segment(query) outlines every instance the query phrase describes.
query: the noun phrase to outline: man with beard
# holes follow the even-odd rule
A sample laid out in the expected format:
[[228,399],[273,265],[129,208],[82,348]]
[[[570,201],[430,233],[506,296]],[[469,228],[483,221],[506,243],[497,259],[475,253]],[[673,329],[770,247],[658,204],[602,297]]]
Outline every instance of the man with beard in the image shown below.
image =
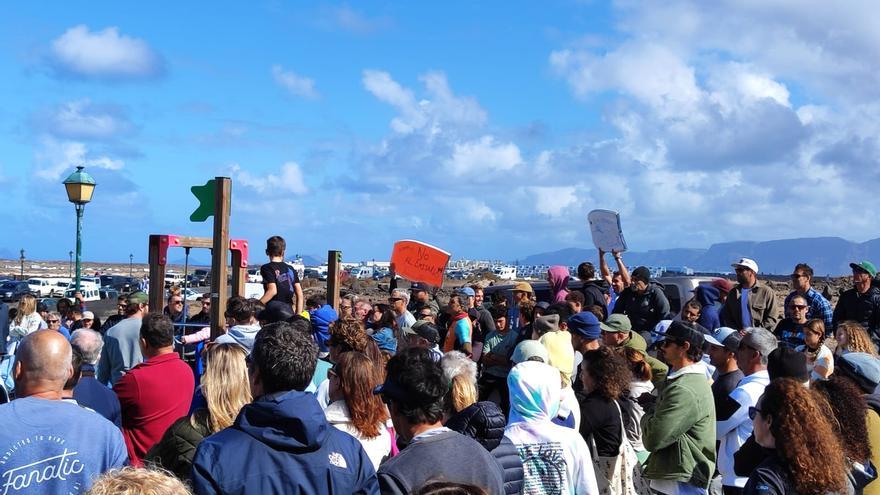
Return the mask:
[[650,339],[651,332],[658,322],[671,316],[669,302],[662,290],[655,284],[651,282],[650,270],[646,267],[640,266],[633,271],[631,278],[632,282],[630,286],[625,288],[616,301],[612,313],[627,315],[633,329],[644,337],[646,341]]
[[853,288],[845,291],[841,294],[833,314],[834,329],[842,322],[848,320],[856,321],[866,329],[876,346],[880,341],[880,289],[872,285],[872,279],[878,273],[872,262],[866,261],[859,263],[851,263],[850,266],[852,270]]
[[761,327],[772,331],[775,327],[779,318],[780,314],[773,289],[757,281],[758,265],[754,260],[747,258],[742,258],[731,265],[736,271],[737,283],[728,295],[721,312],[721,324],[741,331],[749,327]]

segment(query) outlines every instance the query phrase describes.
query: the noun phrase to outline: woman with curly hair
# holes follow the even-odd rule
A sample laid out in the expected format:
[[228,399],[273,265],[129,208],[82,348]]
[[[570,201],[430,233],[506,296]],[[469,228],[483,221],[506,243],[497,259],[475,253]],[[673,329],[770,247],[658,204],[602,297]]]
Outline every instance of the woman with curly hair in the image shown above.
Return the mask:
[[349,434],[358,439],[376,469],[382,461],[391,451],[391,436],[385,424],[389,417],[387,409],[379,396],[373,394],[373,389],[380,383],[375,381],[374,363],[366,354],[356,351],[341,353],[329,374],[329,398],[331,402],[325,411],[328,422],[336,428]]
[[[607,346],[584,353],[580,377],[586,394],[581,403],[582,420],[580,426],[580,432],[588,444],[594,445],[597,486],[604,493],[607,489],[611,493],[631,493],[635,489],[632,470],[638,463],[635,452],[630,446],[624,428],[624,413],[619,401],[624,400],[632,379],[629,363],[623,355]],[[620,475],[628,471],[627,477]]]
[[834,359],[831,350],[824,344],[825,338],[825,327],[822,319],[811,319],[802,327],[804,344],[795,348],[799,352],[803,352],[806,356],[807,366],[807,370],[810,374],[810,378],[813,382],[827,379],[833,373],[834,367]]
[[817,495],[829,493],[843,493],[846,488],[846,473],[848,469],[841,444],[814,393],[793,379],[785,378],[772,381],[755,407],[750,408],[749,414],[753,421],[755,438],[758,444],[774,452],[755,468],[743,490],[743,495],[763,495],[786,494]]
[[834,353],[836,358],[850,352],[858,352],[867,353],[875,357],[879,356],[878,355],[874,345],[864,328],[859,323],[850,320],[839,323],[834,335],[837,342],[837,346]]
[[854,383],[844,377],[835,375],[831,377],[826,381],[821,381],[814,384],[812,389],[827,401],[828,411],[826,412],[835,430],[836,436],[840,439],[846,459],[851,468],[849,472],[849,481],[853,486],[857,493],[861,493],[861,489],[874,478],[867,475],[864,468],[869,464],[871,454],[866,417],[867,413],[867,403],[860,388]]

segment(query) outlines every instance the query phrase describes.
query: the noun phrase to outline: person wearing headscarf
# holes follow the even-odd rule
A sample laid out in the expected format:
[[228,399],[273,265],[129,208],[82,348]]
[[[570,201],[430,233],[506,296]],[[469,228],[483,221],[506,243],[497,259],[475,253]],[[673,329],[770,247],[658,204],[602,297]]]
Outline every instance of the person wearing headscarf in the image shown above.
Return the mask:
[[547,279],[550,285],[551,294],[553,295],[552,303],[566,303],[565,299],[569,292],[567,288],[570,277],[569,271],[567,267],[560,265],[556,265],[549,268],[547,276]]
[[599,493],[590,451],[583,437],[562,426],[554,424],[552,420],[558,413],[561,391],[559,370],[549,365],[534,361],[525,361],[513,367],[508,377],[511,403],[510,416],[504,434],[517,448],[523,462],[524,476],[523,493],[536,494],[566,494],[591,495]]

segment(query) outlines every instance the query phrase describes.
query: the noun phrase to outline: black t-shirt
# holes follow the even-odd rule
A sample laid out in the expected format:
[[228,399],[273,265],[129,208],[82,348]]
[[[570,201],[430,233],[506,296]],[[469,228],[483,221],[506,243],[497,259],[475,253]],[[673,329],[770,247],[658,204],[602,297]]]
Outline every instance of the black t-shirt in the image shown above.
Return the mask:
[[751,474],[745,486],[742,491],[743,495],[777,495],[792,494],[796,493],[793,485],[789,479],[785,466],[780,458],[775,453],[764,460]]
[[620,411],[613,401],[609,400],[594,392],[582,397],[580,405],[582,415],[580,429],[581,434],[588,443],[591,435],[595,442],[597,453],[601,456],[613,457],[618,455],[622,440],[621,436],[622,428]]
[[737,370],[718,376],[716,380],[712,383],[711,389],[713,394],[716,412],[717,416],[720,411],[728,409],[727,403],[729,395],[737,386],[744,376],[743,372],[737,368]]
[[292,304],[295,293],[294,285],[300,283],[297,272],[291,267],[283,262],[270,262],[261,266],[260,272],[263,280],[264,289],[267,288],[269,283],[275,283],[277,292],[271,301],[279,301],[288,304]]

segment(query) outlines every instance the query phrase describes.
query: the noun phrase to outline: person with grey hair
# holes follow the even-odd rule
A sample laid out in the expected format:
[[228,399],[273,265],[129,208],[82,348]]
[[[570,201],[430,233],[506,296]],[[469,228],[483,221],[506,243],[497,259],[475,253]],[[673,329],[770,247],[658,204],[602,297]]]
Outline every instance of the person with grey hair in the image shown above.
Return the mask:
[[416,319],[413,315],[407,308],[410,299],[410,295],[406,290],[400,289],[393,289],[388,300],[390,306],[396,317],[399,333],[398,340],[400,343],[404,331],[415,323]]
[[737,364],[744,376],[735,389],[721,402],[716,412],[716,438],[720,441],[717,466],[721,479],[724,494],[740,493],[749,478],[737,476],[734,470],[734,455],[752,434],[753,424],[749,416],[749,408],[755,407],[765,388],[771,382],[767,368],[769,355],[778,347],[777,338],[767,329],[760,327],[747,328],[736,353]]
[[72,375],[72,348],[64,336],[53,330],[38,330],[24,337],[20,343],[13,370],[17,399],[0,407],[0,415],[4,420],[5,427],[0,430],[0,451],[5,452],[3,460],[3,476],[0,483],[4,492],[31,493],[78,493],[88,489],[94,479],[107,470],[124,466],[129,462],[121,431],[100,415],[71,403],[62,400],[64,385]]
[[73,390],[73,397],[80,405],[90,408],[114,423],[117,427],[121,427],[121,407],[118,398],[114,392],[96,379],[96,372],[104,343],[100,333],[90,329],[77,329],[71,336],[70,345],[82,355],[82,362],[79,380]]

